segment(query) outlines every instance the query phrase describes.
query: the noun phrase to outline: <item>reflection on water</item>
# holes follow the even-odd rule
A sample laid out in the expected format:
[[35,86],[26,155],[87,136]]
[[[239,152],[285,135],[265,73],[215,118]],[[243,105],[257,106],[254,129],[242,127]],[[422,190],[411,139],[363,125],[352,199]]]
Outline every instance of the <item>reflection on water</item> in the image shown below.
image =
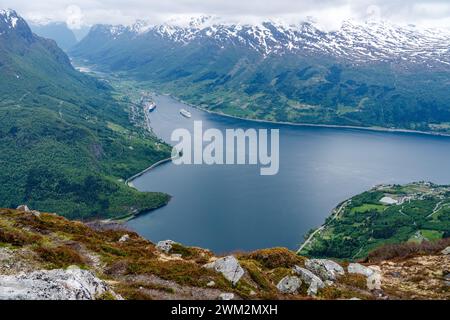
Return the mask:
[[[302,242],[303,236],[307,231],[320,225],[338,203],[379,183],[403,183],[425,180],[443,184],[450,183],[449,161],[450,157],[450,138],[401,133],[388,133],[364,131],[351,129],[300,127],[258,123],[223,117],[196,110],[165,96],[156,97],[158,108],[150,115],[153,129],[160,137],[169,142],[172,131],[177,128],[193,130],[193,120],[202,120],[204,128],[217,128],[222,130],[236,128],[280,128],[280,170],[277,176],[260,176],[258,166],[175,166],[170,163],[157,168],[135,181],[135,186],[141,191],[164,191],[174,196],[168,206],[130,221],[129,226],[152,241],[170,239],[189,245],[205,247],[220,252],[282,246],[294,249]],[[192,113],[192,118],[188,119],[181,116],[179,111],[182,107]]]

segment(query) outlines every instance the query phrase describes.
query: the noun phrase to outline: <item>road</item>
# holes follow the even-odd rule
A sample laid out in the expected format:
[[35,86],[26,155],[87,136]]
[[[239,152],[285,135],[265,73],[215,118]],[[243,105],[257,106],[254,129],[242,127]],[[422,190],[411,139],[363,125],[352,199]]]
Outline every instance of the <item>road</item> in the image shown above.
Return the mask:
[[338,218],[338,217],[341,213],[351,201],[352,200],[348,200],[342,204],[334,213],[331,220],[327,223],[315,230],[301,246],[297,252],[299,252],[305,248],[313,239],[315,235],[323,230],[333,221]]

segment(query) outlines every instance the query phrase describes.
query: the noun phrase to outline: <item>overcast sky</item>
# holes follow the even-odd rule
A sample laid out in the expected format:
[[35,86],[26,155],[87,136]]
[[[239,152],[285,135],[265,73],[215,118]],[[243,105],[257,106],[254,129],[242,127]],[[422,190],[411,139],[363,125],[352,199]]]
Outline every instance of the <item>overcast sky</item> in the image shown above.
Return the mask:
[[128,0],[124,1],[112,0],[0,0],[0,8],[10,8],[14,9],[27,19],[36,20],[66,21],[73,29],[98,23],[119,24],[131,24],[137,19],[144,19],[159,23],[175,17],[204,14],[220,16],[227,20],[247,22],[264,19],[279,19],[291,22],[296,22],[304,20],[308,17],[313,17],[318,23],[327,28],[335,28],[339,26],[342,20],[352,18],[357,20],[380,19],[396,22],[443,28],[450,28],[450,0],[298,0]]

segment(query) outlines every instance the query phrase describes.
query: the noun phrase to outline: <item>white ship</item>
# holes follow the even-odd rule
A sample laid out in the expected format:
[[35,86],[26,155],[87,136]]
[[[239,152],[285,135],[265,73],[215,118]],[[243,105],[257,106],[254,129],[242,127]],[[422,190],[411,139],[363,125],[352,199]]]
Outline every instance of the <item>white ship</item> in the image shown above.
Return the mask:
[[180,112],[181,115],[187,118],[191,118],[192,116],[192,114],[186,110],[185,109],[181,109]]
[[156,103],[152,103],[148,104],[148,110],[149,112],[153,112],[156,108],[157,107]]

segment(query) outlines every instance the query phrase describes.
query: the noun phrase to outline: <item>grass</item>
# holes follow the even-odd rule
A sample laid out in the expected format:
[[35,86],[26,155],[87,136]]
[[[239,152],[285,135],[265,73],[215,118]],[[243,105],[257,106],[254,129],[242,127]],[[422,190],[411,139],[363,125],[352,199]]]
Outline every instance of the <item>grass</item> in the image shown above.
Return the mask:
[[54,269],[65,268],[70,266],[75,265],[82,267],[86,266],[85,265],[85,261],[77,251],[67,246],[47,247],[42,246],[35,249],[34,251],[36,252],[43,263],[48,264],[48,268]]
[[386,208],[387,207],[383,205],[367,204],[360,205],[362,206],[352,208],[350,212],[352,213],[350,214],[364,213],[375,210],[376,211],[381,212],[385,210]]
[[[313,241],[306,246],[300,254],[313,257],[355,260],[366,258],[370,252],[384,245],[402,243],[409,241],[420,242],[425,239],[432,242],[448,236],[450,228],[450,215],[445,214],[445,209],[430,217],[431,213],[439,202],[444,207],[450,202],[450,194],[447,186],[440,186],[421,183],[413,183],[404,186],[398,185],[382,191],[375,189],[363,193],[352,198],[350,203],[343,211],[338,219],[330,221],[325,230],[314,237]],[[379,199],[388,193],[394,197],[412,195],[416,198],[400,206],[386,206],[379,204]]]
[[261,266],[268,269],[283,268],[291,268],[296,265],[303,266],[305,259],[298,256],[291,251],[285,248],[275,248],[271,249],[265,249],[256,251],[247,255],[242,256],[259,262]]
[[[38,217],[30,213],[0,208],[0,245],[18,253],[16,257],[23,257],[33,270],[63,268],[73,265],[92,271],[100,278],[108,282],[116,292],[126,299],[145,300],[170,296],[176,298],[190,294],[209,294],[212,299],[217,298],[218,292],[231,292],[244,299],[307,299],[307,286],[303,283],[297,295],[284,296],[279,293],[275,286],[286,276],[294,275],[292,267],[296,265],[303,266],[305,259],[284,248],[265,249],[250,253],[239,253],[235,255],[246,272],[237,285],[233,285],[220,274],[202,266],[214,255],[207,250],[175,245],[172,254],[182,255],[181,258],[159,253],[154,244],[136,234],[117,225],[106,227],[99,223],[91,224],[92,228],[81,222],[68,220],[58,215],[43,213]],[[448,238],[434,243],[426,242],[419,245],[393,245],[381,248],[370,254],[369,263],[393,259],[399,259],[422,254],[435,254],[450,244]],[[319,291],[319,299],[345,299],[354,297],[369,298],[360,293],[364,286],[364,278],[356,275],[347,275],[339,278],[337,285]],[[113,295],[107,294],[98,298],[105,300],[115,299]],[[126,234],[130,235],[128,241],[118,242]],[[214,281],[214,287],[207,286],[210,281]]]
[[440,231],[432,230],[420,230],[420,231],[425,239],[426,238],[429,241],[433,241],[442,239],[444,233]]

